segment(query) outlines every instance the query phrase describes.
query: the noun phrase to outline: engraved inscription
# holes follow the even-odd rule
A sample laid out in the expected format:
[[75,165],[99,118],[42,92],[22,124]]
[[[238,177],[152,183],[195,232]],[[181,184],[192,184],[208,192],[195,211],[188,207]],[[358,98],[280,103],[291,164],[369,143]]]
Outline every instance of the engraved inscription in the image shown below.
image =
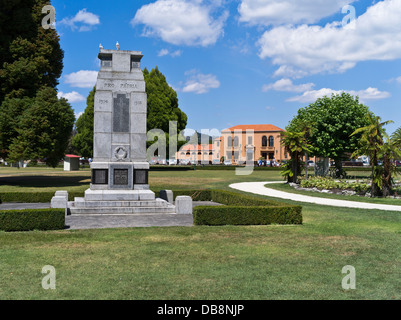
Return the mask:
[[134,183],[137,184],[148,184],[148,171],[146,170],[135,170],[134,173]]
[[137,84],[133,83],[122,83],[121,85],[120,83],[120,88],[123,89],[134,89],[138,88]]
[[105,89],[106,88],[114,88],[115,87],[114,83],[106,82],[104,84]]
[[116,99],[115,97],[114,99],[113,114],[113,132],[128,133],[129,131],[129,99],[123,94],[118,94]]
[[92,172],[92,183],[95,184],[108,184],[108,170],[106,169],[94,169]]
[[110,102],[107,100],[101,100],[100,98],[99,103],[100,104],[107,104]]
[[114,185],[128,185],[128,169],[114,169]]

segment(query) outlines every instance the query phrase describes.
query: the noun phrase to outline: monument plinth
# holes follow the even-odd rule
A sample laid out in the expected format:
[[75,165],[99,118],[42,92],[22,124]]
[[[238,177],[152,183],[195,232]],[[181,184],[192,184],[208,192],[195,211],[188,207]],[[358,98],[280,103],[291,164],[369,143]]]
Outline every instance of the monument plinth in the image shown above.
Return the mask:
[[101,62],[101,68],[97,79],[94,106],[94,153],[91,165],[92,177],[90,188],[85,193],[85,198],[76,198],[71,209],[71,213],[115,213],[158,212],[175,213],[175,207],[163,200],[155,198],[155,194],[149,188],[148,180],[149,164],[146,160],[147,120],[147,97],[144,77],[140,65],[143,55],[139,51],[107,50],[100,47],[99,58]]

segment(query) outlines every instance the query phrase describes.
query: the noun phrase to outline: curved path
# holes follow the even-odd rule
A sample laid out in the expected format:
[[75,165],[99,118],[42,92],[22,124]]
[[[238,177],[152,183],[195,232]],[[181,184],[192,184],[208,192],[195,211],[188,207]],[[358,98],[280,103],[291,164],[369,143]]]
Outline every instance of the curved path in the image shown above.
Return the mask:
[[281,181],[268,182],[253,182],[237,183],[229,185],[229,187],[238,190],[266,196],[301,202],[312,203],[322,205],[334,206],[339,207],[344,207],[364,209],[370,209],[392,211],[401,211],[401,206],[395,205],[388,205],[371,203],[342,200],[333,199],[308,196],[280,191],[265,187],[266,184],[286,183]]

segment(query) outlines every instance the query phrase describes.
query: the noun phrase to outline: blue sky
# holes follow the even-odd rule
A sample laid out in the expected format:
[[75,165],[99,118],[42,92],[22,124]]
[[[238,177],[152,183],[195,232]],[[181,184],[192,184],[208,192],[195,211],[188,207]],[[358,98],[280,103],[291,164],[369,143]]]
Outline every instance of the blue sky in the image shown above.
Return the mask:
[[58,87],[59,95],[68,98],[76,114],[83,112],[86,106],[86,97],[95,83],[99,66],[97,58],[100,43],[107,49],[114,49],[118,40],[122,50],[135,50],[143,52],[142,68],[146,67],[150,70],[156,66],[166,77],[169,84],[177,91],[180,107],[188,116],[187,128],[196,130],[207,129],[222,129],[241,124],[272,124],[284,128],[301,107],[305,107],[321,96],[343,91],[359,96],[361,101],[384,120],[393,120],[394,124],[386,126],[389,134],[401,125],[401,0],[368,1],[336,0],[169,0],[135,1],[117,0],[112,2],[99,0],[73,1],[52,0],[52,5],[56,8],[57,28],[65,54],[63,74]]

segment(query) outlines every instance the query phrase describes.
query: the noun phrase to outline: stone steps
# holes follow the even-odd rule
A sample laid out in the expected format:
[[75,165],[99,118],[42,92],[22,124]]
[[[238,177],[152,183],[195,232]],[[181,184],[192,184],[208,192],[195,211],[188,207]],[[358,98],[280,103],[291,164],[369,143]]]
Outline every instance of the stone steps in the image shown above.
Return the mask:
[[157,199],[149,201],[88,201],[83,198],[75,198],[75,202],[69,202],[68,206],[72,215],[77,214],[118,214],[122,215],[129,214],[173,214],[177,212],[175,206],[162,199]]
[[167,207],[101,207],[95,208],[97,207],[76,208],[72,207],[70,210],[71,215],[80,214],[96,214],[100,215],[105,214],[109,215],[115,214],[121,215],[144,214],[175,214],[175,208]]
[[156,199],[157,200],[149,201],[85,201],[84,198],[75,198],[74,205],[74,207],[79,208],[92,207],[162,207],[166,206],[166,205],[165,201]]

